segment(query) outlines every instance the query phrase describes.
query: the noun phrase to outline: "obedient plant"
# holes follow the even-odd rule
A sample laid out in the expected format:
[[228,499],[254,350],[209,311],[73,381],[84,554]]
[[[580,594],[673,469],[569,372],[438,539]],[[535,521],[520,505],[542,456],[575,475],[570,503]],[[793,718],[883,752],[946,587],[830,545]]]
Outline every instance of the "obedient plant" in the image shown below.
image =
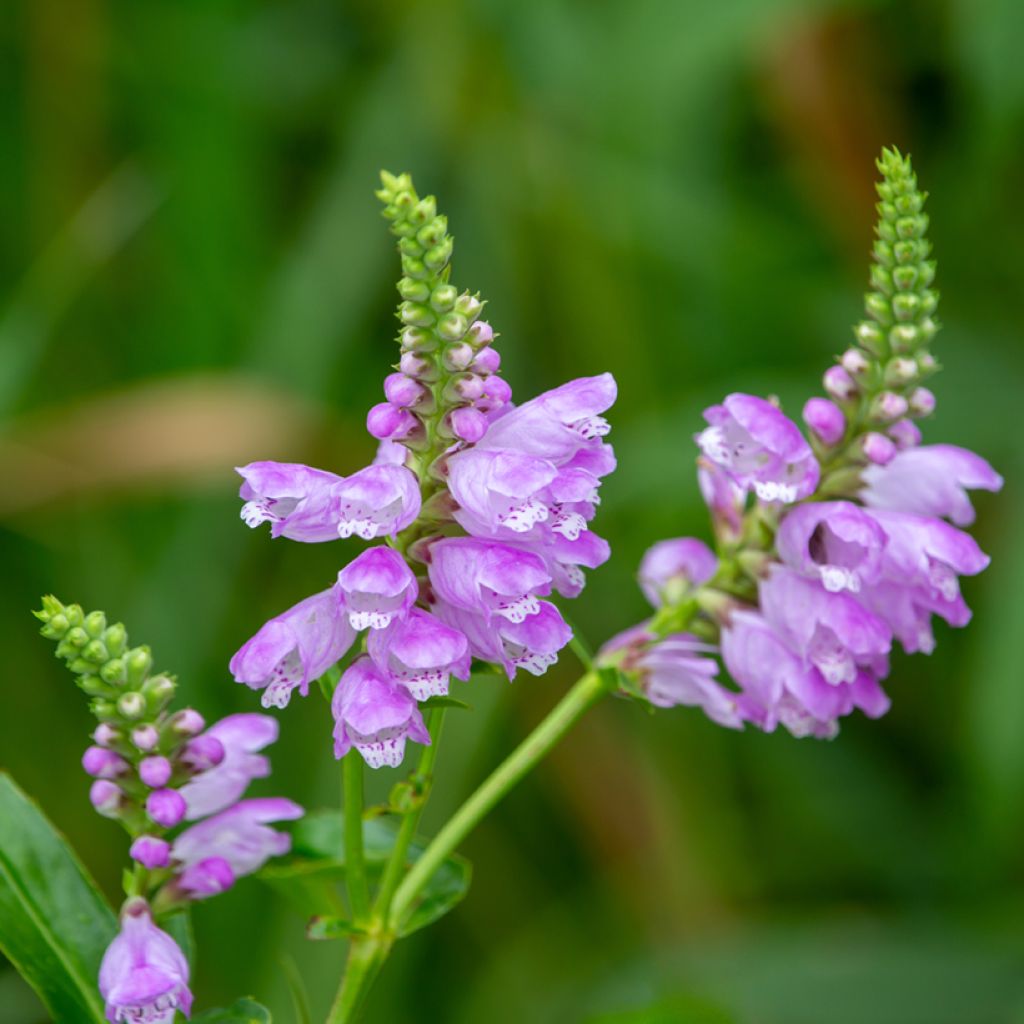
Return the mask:
[[[469,872],[455,850],[474,827],[601,697],[614,694],[658,708],[696,706],[718,725],[831,739],[854,708],[876,718],[890,707],[884,689],[894,641],[908,653],[933,651],[933,616],[960,627],[970,619],[958,578],[980,572],[989,561],[964,528],[975,518],[967,490],[998,490],[1002,480],[981,456],[947,444],[924,445],[919,425],[936,407],[925,383],[938,367],[930,348],[938,328],[924,201],[908,159],[887,149],[880,160],[879,215],[865,319],[802,413],[806,433],[770,398],[734,392],[707,410],[693,440],[698,486],[709,508],[713,537],[659,540],[646,552],[637,576],[654,614],[604,644],[592,661],[556,603],[580,596],[585,573],[609,559],[609,545],[592,530],[602,479],[616,468],[605,415],[617,396],[610,373],[580,379],[514,403],[481,298],[451,283],[452,239],[432,197],[419,198],[408,175],[382,174],[381,200],[401,258],[399,358],[366,422],[378,448],[371,466],[325,470],[292,463],[256,462],[240,468],[243,521],[294,541],[325,545],[323,589],[270,619],[233,655],[229,671],[270,709],[285,709],[294,694],[325,697],[321,741],[343,762],[343,812],[314,812],[285,832],[272,825],[303,817],[301,808],[285,798],[243,798],[251,781],[270,773],[263,749],[277,737],[277,718],[257,712],[230,716],[208,728],[194,710],[170,711],[174,680],[153,674],[147,649],[128,649],[124,628],[48,597],[39,615],[100,719],[83,759],[96,811],[121,823],[131,838],[119,930],[58,837],[32,818],[34,833],[79,887],[81,920],[96,917],[92,947],[63,949],[64,963],[90,965],[102,1002],[79,984],[70,1012],[45,971],[22,967],[60,1020],[167,1021],[191,1011],[190,972],[182,922],[192,902],[214,896],[252,872],[318,910],[308,925],[310,939],[347,939],[348,953],[327,1024],[353,1020],[396,940],[432,922],[463,897]],[[540,724],[427,842],[415,835],[430,790],[445,709],[466,706],[449,693],[454,679],[477,686],[524,671],[541,676],[569,645],[583,662],[584,674]],[[400,768],[412,743],[418,745],[416,764],[381,806],[363,807],[363,768]],[[210,1020],[269,1020],[265,1010],[244,1000]],[[22,942],[0,927],[4,950],[17,962]],[[20,798],[0,789],[0,805],[30,816]]]

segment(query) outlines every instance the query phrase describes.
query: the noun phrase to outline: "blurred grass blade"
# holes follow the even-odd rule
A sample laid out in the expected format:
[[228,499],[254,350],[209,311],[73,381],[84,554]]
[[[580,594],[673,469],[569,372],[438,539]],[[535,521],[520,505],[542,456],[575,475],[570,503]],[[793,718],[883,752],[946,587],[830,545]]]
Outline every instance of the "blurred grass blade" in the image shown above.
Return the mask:
[[163,198],[137,166],[129,161],[119,166],[90,196],[75,215],[30,268],[10,299],[0,319],[0,418],[6,415],[17,400],[44,351],[49,335],[60,318],[83,291],[95,272],[109,261],[152,215]]
[[99,966],[105,949],[117,932],[116,918],[64,839],[7,774],[0,774],[0,948],[37,992],[57,1024],[81,1024],[104,1021],[103,1002],[97,987]]

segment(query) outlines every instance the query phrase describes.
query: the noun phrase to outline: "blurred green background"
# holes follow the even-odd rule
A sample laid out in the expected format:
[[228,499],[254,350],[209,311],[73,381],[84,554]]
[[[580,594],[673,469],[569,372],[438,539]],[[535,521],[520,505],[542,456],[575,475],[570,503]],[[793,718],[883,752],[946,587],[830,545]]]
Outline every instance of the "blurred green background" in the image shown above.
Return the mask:
[[[938,412],[926,436],[976,447],[1008,477],[1003,496],[981,498],[978,534],[993,568],[965,586],[977,617],[966,632],[941,631],[935,656],[894,659],[892,713],[878,722],[850,718],[834,743],[721,731],[694,712],[648,714],[618,701],[600,708],[464,847],[477,869],[470,899],[436,927],[401,946],[372,999],[369,1019],[390,1022],[736,1022],[740,1024],[998,1024],[1024,1020],[1024,658],[1024,538],[1019,525],[1024,251],[1024,10],[1018,0],[632,0],[440,0],[388,4],[319,0],[28,0],[0,12],[0,647],[5,655],[0,763],[40,800],[114,899],[126,846],[117,827],[92,814],[78,762],[89,723],[84,703],[27,614],[49,590],[124,620],[209,717],[256,705],[225,671],[229,655],[269,616],[330,581],[352,548],[271,542],[240,523],[233,465],[269,457],[352,471],[372,456],[362,421],[394,356],[396,258],[372,194],[379,167],[411,170],[421,191],[437,193],[457,239],[454,280],[488,297],[508,376],[521,398],[577,375],[614,370],[622,392],[612,420],[621,469],[606,483],[598,526],[616,549],[570,612],[593,644],[645,614],[632,574],[645,545],[660,537],[707,530],[692,470],[701,408],[733,389],[778,393],[794,416],[859,316],[871,232],[873,160],[883,143],[910,150],[930,201],[943,301]],[[293,1020],[279,947],[298,962],[322,1014],[344,949],[303,941],[302,922],[256,881],[197,909],[200,1007],[250,992]],[[460,688],[475,710],[450,715],[428,829],[534,724],[574,677],[569,655],[546,678]],[[339,798],[325,707],[312,698],[286,710],[272,786],[312,807]],[[0,1022],[34,1024],[45,1017],[10,970],[0,971]]]

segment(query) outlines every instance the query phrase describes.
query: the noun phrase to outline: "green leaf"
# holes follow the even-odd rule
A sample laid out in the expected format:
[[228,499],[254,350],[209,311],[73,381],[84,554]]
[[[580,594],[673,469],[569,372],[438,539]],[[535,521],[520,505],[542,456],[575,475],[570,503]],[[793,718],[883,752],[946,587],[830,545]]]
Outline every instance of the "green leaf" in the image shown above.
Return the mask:
[[37,807],[5,773],[0,773],[0,949],[39,995],[56,1023],[104,1022],[103,1002],[96,985],[102,954],[117,932],[117,919],[67,843]]
[[264,1007],[250,998],[241,998],[227,1008],[210,1010],[191,1018],[191,1024],[272,1024],[272,1018],[270,1012]]
[[[466,896],[471,882],[472,869],[469,861],[457,855],[452,855],[441,865],[424,888],[418,901],[400,923],[398,934],[403,937],[431,924],[449,912]],[[421,848],[413,853],[413,860],[420,855]]]
[[365,929],[359,927],[347,918],[336,916],[314,916],[309,922],[307,928],[307,937],[312,940],[333,940],[341,938],[348,938],[354,935],[365,934]]

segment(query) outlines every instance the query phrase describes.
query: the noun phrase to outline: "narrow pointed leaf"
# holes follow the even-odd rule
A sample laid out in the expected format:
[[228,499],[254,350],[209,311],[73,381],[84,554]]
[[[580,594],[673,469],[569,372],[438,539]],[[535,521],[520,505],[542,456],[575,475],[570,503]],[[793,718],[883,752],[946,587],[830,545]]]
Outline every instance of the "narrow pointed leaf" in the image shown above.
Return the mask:
[[215,1009],[190,1017],[191,1024],[272,1024],[272,1018],[269,1010],[250,998],[243,998],[238,1000],[229,1007],[222,1009]]
[[83,1024],[106,1021],[96,981],[103,953],[117,932],[117,919],[65,840],[8,775],[0,772],[0,949],[39,995],[56,1024]]

